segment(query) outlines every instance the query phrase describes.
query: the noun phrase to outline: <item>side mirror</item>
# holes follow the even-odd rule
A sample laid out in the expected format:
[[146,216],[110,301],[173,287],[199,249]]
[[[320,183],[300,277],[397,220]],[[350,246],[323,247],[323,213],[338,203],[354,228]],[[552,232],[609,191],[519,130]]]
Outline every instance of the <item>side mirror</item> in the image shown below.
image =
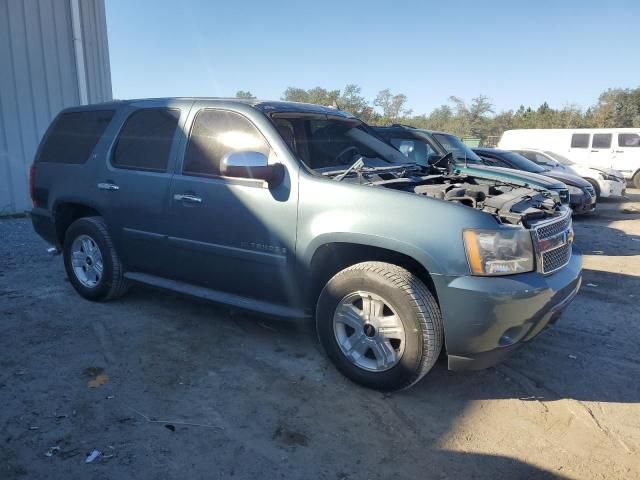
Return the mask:
[[259,179],[266,181],[271,188],[281,183],[284,178],[285,169],[281,163],[269,164],[267,156],[262,153],[253,151],[237,151],[228,153],[222,158],[221,167],[221,173],[223,176],[240,178]]

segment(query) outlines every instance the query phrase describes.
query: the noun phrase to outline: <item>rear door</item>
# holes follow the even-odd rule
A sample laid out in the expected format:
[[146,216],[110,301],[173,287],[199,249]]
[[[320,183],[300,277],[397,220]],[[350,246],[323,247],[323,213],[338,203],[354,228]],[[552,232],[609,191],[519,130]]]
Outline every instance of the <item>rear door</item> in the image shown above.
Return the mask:
[[631,177],[634,173],[640,169],[640,131],[636,132],[618,132],[616,135],[616,142],[614,148],[614,155],[612,164],[612,168],[620,171],[627,177]]
[[612,168],[613,142],[613,133],[609,132],[594,132],[591,141],[591,147],[589,153],[589,165],[600,168]]
[[167,274],[168,248],[168,204],[170,184],[178,146],[182,137],[182,130],[192,102],[184,101],[161,100],[157,101],[146,101],[128,106],[120,111],[118,121],[114,122],[113,140],[104,154],[106,160],[97,176],[96,188],[98,192],[100,205],[113,236],[118,250],[128,270],[141,271],[162,275]]
[[210,108],[203,104],[201,109],[194,106],[190,121],[190,134],[184,150],[184,157],[172,181],[170,195],[171,230],[169,239],[174,258],[172,277],[188,282],[198,284],[220,291],[280,303],[292,298],[298,286],[291,284],[295,244],[297,215],[297,170],[289,164],[283,183],[271,188],[263,180],[222,177],[220,171],[220,162],[223,156],[231,151],[246,150],[256,151],[267,155],[271,163],[276,161],[274,150],[263,134],[248,117],[240,113],[220,108]]

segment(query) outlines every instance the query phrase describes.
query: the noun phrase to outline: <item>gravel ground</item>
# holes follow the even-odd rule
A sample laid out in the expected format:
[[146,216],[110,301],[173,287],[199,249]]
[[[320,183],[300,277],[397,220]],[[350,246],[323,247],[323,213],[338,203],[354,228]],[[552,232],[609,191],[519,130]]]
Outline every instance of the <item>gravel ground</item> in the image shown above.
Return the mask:
[[[28,219],[0,219],[0,478],[134,478],[138,479],[195,478],[407,479],[426,478],[640,478],[640,308],[640,191],[630,189],[628,202],[603,201],[596,215],[575,219],[576,242],[585,254],[584,286],[560,321],[499,366],[481,372],[452,373],[441,363],[412,390],[388,396],[358,387],[339,375],[321,352],[311,324],[275,320],[140,286],[125,298],[101,305],[79,298],[65,278],[61,258],[45,254],[46,244],[34,234]],[[89,451],[103,452],[92,463],[85,463]]]

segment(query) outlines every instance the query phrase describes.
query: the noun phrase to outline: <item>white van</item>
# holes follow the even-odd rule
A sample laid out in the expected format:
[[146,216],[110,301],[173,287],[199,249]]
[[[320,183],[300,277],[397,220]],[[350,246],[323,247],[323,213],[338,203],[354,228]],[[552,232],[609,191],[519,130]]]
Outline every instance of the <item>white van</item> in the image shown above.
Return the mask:
[[598,168],[612,168],[623,173],[626,179],[633,180],[635,187],[640,189],[640,128],[602,128],[600,129],[530,129],[508,130],[504,132],[498,144],[498,148],[507,150],[534,149],[554,152],[565,156],[575,163]]

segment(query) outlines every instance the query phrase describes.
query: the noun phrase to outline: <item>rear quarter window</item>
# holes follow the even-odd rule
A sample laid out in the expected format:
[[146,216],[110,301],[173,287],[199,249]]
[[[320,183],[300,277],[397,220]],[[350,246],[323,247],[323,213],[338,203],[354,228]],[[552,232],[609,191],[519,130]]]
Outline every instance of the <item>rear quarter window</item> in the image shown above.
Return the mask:
[[87,161],[105,130],[114,116],[114,110],[95,110],[93,111],[69,112],[60,114],[55,120],[43,142],[36,162],[66,163],[71,164],[81,164]]

